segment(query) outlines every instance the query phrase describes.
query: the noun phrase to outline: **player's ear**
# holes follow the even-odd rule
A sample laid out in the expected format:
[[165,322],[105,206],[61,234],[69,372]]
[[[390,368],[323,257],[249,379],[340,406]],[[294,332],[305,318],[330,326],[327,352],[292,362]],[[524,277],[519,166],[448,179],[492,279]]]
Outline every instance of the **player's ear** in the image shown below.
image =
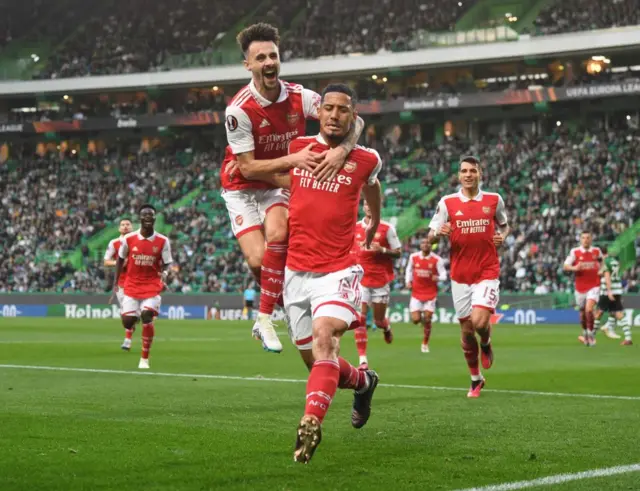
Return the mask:
[[250,71],[250,65],[249,67],[248,57],[246,53],[245,52],[243,60],[243,64],[246,70]]

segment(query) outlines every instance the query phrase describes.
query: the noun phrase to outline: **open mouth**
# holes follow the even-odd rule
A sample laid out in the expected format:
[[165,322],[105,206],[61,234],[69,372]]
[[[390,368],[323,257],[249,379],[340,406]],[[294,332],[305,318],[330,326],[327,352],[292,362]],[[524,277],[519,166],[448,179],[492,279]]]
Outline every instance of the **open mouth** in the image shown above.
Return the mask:
[[274,82],[277,78],[277,72],[274,68],[269,70],[265,70],[263,73],[264,79],[269,82]]

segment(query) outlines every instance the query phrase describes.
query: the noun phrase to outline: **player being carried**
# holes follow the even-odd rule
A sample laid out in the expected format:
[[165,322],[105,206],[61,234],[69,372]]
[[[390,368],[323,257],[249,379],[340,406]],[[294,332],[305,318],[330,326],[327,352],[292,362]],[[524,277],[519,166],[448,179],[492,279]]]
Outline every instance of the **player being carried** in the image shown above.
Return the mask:
[[[321,425],[338,387],[355,391],[351,424],[359,429],[369,420],[371,400],[378,381],[378,375],[372,370],[358,370],[338,355],[340,338],[349,328],[358,326],[362,295],[360,282],[363,272],[352,253],[361,189],[369,205],[371,214],[364,243],[370,247],[380,221],[381,191],[377,176],[382,164],[376,151],[357,146],[349,155],[344,167],[335,178],[321,184],[309,171],[296,168],[283,176],[273,176],[273,182],[291,189],[289,216],[289,248],[285,275],[284,298],[286,311],[290,319],[290,335],[309,371],[305,411],[298,427],[294,455],[294,461],[305,463],[309,461],[321,440]],[[355,122],[355,94],[347,85],[331,84],[325,88],[320,105],[320,134],[315,137],[300,138],[291,142],[289,151],[293,153],[309,148],[322,153],[341,144]]]
[[591,232],[583,231],[580,236],[580,246],[571,250],[563,265],[564,272],[575,272],[575,300],[580,312],[580,317],[583,333],[578,338],[584,345],[589,347],[596,345],[594,327],[595,319],[594,312],[600,293],[600,280],[599,271],[602,254],[601,249],[592,246],[593,240]]
[[[124,238],[128,234],[132,231],[132,224],[131,220],[127,218],[120,219],[119,228],[120,237],[110,240],[104,258],[104,265],[107,269],[116,266],[118,252]],[[123,290],[126,277],[126,263],[125,263],[119,277],[118,288],[117,292],[114,292],[111,298],[110,303],[114,302],[114,297],[116,298],[122,315],[123,298],[124,294]],[[126,327],[124,317],[121,317],[122,323],[125,330],[125,338],[121,346],[121,350],[130,351],[132,342],[132,336],[136,326],[129,329]]]
[[[442,197],[430,225],[429,239],[431,243],[437,242],[440,237],[449,237],[451,246],[451,287],[454,307],[461,326],[462,346],[471,375],[472,384],[467,397],[478,397],[486,382],[480,371],[478,358],[480,353],[483,368],[488,369],[492,366],[494,357],[491,342],[491,330],[490,319],[499,300],[499,286],[500,264],[497,250],[503,243],[509,232],[504,202],[499,194],[482,191],[479,186],[482,175],[481,162],[474,157],[466,157],[461,160],[458,176],[462,188],[456,193]],[[481,338],[479,346],[476,334]]]
[[423,327],[423,339],[421,347],[421,353],[429,353],[429,343],[432,327],[432,317],[435,310],[438,290],[438,282],[447,281],[447,273],[443,259],[431,251],[431,244],[429,239],[425,238],[420,241],[420,251],[410,255],[407,262],[405,273],[405,280],[406,288],[411,290],[411,295],[409,308],[412,322],[416,325],[422,323]]
[[596,333],[603,313],[608,313],[607,325],[603,329],[608,337],[619,340],[620,336],[616,334],[614,329],[616,322],[621,328],[624,334],[624,339],[620,345],[627,346],[632,345],[631,327],[628,320],[625,315],[622,299],[623,288],[620,276],[620,266],[619,262],[616,258],[609,254],[606,247],[602,247],[603,260],[601,270],[600,268],[601,280],[600,295],[595,316],[595,325],[594,330]]
[[390,293],[390,284],[394,278],[394,259],[399,258],[401,254],[401,244],[394,226],[389,222],[381,221],[370,247],[365,246],[366,233],[371,219],[371,210],[366,201],[363,206],[365,217],[356,226],[354,249],[357,255],[357,260],[364,270],[364,275],[361,282],[362,288],[362,324],[355,331],[355,340],[359,358],[360,368],[364,369],[368,368],[367,349],[368,339],[366,325],[366,320],[369,304],[372,305],[374,322],[376,327],[383,329],[384,337],[387,344],[391,343],[393,339],[392,329],[386,316]]
[[118,291],[119,278],[122,273],[125,261],[127,265],[127,273],[124,285],[124,294],[121,307],[123,322],[125,329],[132,329],[140,317],[143,325],[142,336],[142,354],[138,368],[143,369],[149,369],[149,354],[155,331],[153,321],[159,315],[161,303],[160,294],[165,287],[164,281],[168,272],[168,266],[172,263],[171,248],[168,238],[154,230],[156,211],[152,205],[144,204],[139,211],[141,228],[125,236],[122,241],[118,253],[114,283],[114,291]]
[[350,151],[354,148],[364,125],[360,118],[340,145],[323,152],[313,152],[310,146],[292,155],[287,155],[288,143],[296,137],[305,135],[307,118],[317,119],[320,95],[301,86],[280,80],[279,34],[277,29],[269,24],[259,23],[245,29],[236,36],[244,57],[244,66],[252,75],[251,82],[234,96],[225,112],[225,119],[228,144],[221,174],[224,201],[230,217],[232,228],[248,265],[261,287],[259,313],[252,330],[253,337],[261,340],[265,351],[280,352],[282,347],[271,321],[271,315],[282,292],[284,271],[286,261],[288,228],[287,222],[288,192],[263,181],[275,172],[286,172],[293,168],[309,170],[319,182],[326,182],[337,175]]

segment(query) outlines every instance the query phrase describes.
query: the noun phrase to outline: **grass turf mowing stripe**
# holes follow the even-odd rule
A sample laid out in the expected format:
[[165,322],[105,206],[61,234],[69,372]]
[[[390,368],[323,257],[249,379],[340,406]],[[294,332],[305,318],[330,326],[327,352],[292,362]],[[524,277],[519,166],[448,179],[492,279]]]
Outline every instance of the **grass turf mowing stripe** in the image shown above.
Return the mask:
[[[116,374],[165,377],[214,379],[221,380],[256,381],[261,381],[283,383],[307,383],[306,379],[295,379],[260,377],[252,377],[225,375],[174,373],[137,371],[106,369],[100,369],[69,367],[39,366],[6,364],[0,364],[0,369],[13,369],[93,373]],[[597,394],[566,393],[554,392],[532,391],[503,389],[484,389],[483,392],[508,394],[559,397],[564,397],[617,400],[640,401],[640,396],[628,396]],[[380,387],[425,390],[458,391],[468,391],[468,388],[398,384],[384,384],[379,384]]]
[[640,472],[640,464],[632,464],[630,465],[618,466],[575,473],[560,474],[527,481],[522,481],[464,489],[458,491],[510,491],[559,484],[573,481],[611,476],[635,472]]

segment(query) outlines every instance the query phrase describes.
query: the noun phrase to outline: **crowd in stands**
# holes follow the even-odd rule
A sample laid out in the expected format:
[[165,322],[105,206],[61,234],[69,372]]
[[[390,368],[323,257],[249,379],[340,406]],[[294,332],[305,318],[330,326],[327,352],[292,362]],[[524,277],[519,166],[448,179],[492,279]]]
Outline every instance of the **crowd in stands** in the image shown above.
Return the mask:
[[590,0],[555,0],[542,10],[535,22],[538,33],[544,35],[568,32],[586,31],[596,29],[634,25],[640,24],[640,0],[616,0],[601,2]]
[[[163,214],[174,249],[175,264],[168,282],[173,292],[241,292],[252,279],[233,238],[223,201],[219,197],[219,168],[222,146],[191,154],[154,152],[125,158],[114,155],[63,159],[58,156],[26,159],[0,167],[0,190],[2,194],[0,225],[4,252],[0,265],[0,291],[66,291],[101,292],[109,290],[112,274],[101,266],[104,249],[88,250],[87,239],[123,216],[137,217],[137,207],[147,200],[158,205]],[[369,144],[377,148],[386,164],[380,178],[383,184],[387,214],[396,216],[417,202],[423,219],[431,218],[440,196],[456,191],[456,166],[460,155],[472,154],[480,157],[485,166],[483,187],[501,193],[508,209],[512,232],[502,252],[502,284],[505,291],[540,293],[570,290],[573,278],[562,272],[562,263],[583,230],[592,230],[596,244],[608,243],[640,217],[639,163],[640,159],[640,137],[630,129],[554,133],[542,136],[512,134],[472,143],[450,138],[438,144],[421,142],[419,138],[370,138]],[[404,262],[417,247],[424,230],[405,241],[403,258],[397,262],[396,291],[403,288]],[[81,250],[83,268],[75,270],[68,261],[69,250]],[[627,288],[637,290],[637,267],[627,273]],[[198,196],[178,207],[182,196],[199,187]],[[439,244],[439,254],[448,257],[448,241]],[[420,195],[405,184],[418,181]],[[424,198],[424,189],[434,190],[431,199]]]

